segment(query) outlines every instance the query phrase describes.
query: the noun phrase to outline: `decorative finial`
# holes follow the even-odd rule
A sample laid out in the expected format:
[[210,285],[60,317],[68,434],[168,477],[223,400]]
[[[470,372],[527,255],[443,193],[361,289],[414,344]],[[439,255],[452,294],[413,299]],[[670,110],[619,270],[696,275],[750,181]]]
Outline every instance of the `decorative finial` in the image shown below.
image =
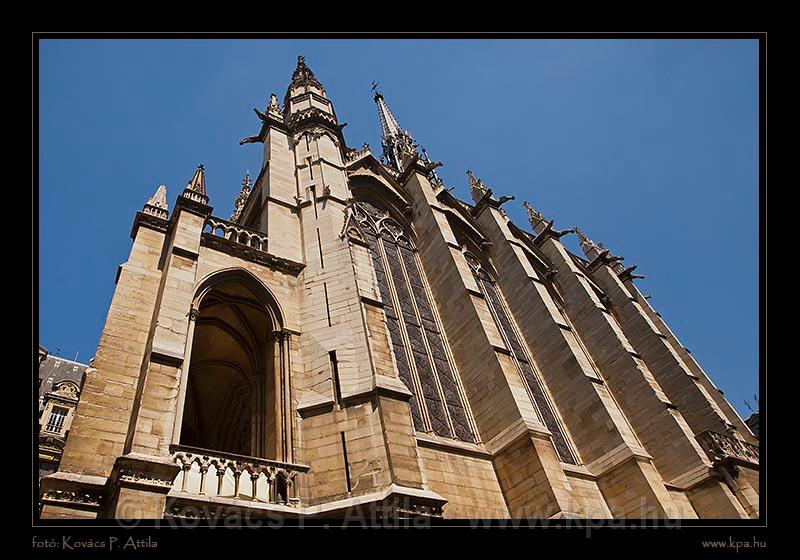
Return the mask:
[[523,205],[527,211],[529,220],[531,227],[535,230],[538,225],[546,221],[544,217],[540,212],[536,211],[528,201],[524,201]]
[[251,180],[248,169],[242,181],[242,188],[234,204],[234,210],[229,218],[229,221],[236,222],[242,217],[242,213],[250,196],[251,190],[250,188]]
[[468,175],[470,193],[473,199],[476,203],[482,199],[487,192],[488,188],[481,180],[475,177],[471,170],[467,170],[467,177]]
[[143,211],[144,213],[153,215],[165,219],[168,217],[168,211],[166,186],[162,184],[158,188],[152,197],[151,196],[144,206]]

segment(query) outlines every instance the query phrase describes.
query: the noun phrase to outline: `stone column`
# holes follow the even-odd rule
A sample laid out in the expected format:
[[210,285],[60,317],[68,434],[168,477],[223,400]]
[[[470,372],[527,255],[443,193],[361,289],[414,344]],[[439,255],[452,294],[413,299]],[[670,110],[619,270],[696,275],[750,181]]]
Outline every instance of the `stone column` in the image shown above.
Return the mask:
[[191,307],[189,314],[189,325],[187,334],[186,349],[186,357],[181,366],[180,379],[178,389],[178,396],[175,409],[171,444],[178,444],[180,440],[183,417],[185,407],[186,395],[188,388],[188,379],[190,364],[191,350],[193,346],[193,339],[196,326],[196,322],[199,315],[199,309],[195,307]]

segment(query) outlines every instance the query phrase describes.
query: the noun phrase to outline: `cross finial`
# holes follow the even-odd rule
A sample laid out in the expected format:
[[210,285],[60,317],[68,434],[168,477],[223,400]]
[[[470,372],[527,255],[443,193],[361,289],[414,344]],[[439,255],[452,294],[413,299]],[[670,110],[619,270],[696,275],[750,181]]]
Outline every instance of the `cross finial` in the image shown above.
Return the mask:
[[382,94],[379,88],[379,83],[375,81],[372,81],[371,86],[371,90],[374,94],[374,98],[377,99],[382,96]]

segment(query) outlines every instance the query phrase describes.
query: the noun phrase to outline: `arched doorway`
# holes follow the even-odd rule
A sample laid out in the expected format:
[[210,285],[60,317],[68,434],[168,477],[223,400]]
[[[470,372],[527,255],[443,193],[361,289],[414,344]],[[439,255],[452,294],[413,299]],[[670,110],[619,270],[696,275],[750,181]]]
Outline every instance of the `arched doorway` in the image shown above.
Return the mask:
[[181,445],[234,454],[280,460],[282,444],[280,410],[281,392],[280,349],[274,342],[273,333],[281,329],[280,320],[263,286],[247,273],[222,273],[201,285],[193,312],[194,322],[179,439]]

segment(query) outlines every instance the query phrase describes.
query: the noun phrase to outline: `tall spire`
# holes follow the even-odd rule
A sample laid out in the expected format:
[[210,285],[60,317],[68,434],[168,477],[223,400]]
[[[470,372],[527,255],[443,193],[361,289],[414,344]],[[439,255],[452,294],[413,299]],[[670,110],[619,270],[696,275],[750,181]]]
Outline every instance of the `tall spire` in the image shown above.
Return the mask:
[[416,154],[417,145],[412,136],[408,131],[403,130],[389,109],[382,94],[378,88],[378,84],[373,82],[372,89],[374,93],[374,100],[377,106],[382,130],[382,147],[387,163],[401,172],[409,158]]
[[374,99],[378,107],[380,122],[381,122],[382,134],[384,138],[396,136],[402,132],[402,130],[397,121],[386,104],[384,97],[378,88],[378,84],[373,81],[372,89],[374,92]]

